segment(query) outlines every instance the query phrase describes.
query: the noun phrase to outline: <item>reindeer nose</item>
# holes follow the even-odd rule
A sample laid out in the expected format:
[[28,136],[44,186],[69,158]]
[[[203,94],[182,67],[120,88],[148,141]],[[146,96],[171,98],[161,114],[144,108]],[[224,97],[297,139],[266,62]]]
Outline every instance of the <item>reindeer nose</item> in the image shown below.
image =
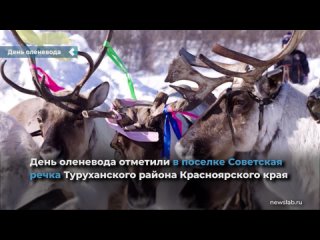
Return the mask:
[[44,146],[46,147],[41,147],[40,151],[40,155],[42,159],[47,160],[58,160],[58,158],[62,151],[60,150],[62,149],[58,149],[50,146]]

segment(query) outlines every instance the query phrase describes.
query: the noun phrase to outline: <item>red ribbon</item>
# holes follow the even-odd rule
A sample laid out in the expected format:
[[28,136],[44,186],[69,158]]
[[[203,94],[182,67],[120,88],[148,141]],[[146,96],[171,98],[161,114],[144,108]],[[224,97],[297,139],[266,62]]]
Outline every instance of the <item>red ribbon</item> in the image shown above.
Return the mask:
[[[56,92],[66,89],[58,85],[57,84],[43,69],[34,65],[32,65],[33,69],[34,69],[38,71],[44,76],[45,76],[45,84],[51,91]],[[42,76],[38,74],[38,81],[42,82]]]
[[179,130],[182,136],[182,121],[177,117],[177,113],[179,113],[183,115],[188,116],[195,119],[197,119],[200,117],[197,115],[189,112],[181,111],[173,111],[172,107],[170,106],[168,106],[167,109],[167,111],[171,113],[172,118],[177,122]]

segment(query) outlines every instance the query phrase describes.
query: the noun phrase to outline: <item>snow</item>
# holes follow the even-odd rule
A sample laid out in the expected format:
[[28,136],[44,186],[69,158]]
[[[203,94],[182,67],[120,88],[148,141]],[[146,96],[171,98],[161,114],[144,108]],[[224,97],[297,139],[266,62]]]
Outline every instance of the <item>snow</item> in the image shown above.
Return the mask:
[[[71,90],[84,75],[87,68],[86,60],[81,57],[77,59],[68,60],[50,59],[37,59],[37,65],[47,72],[59,85]],[[127,82],[126,76],[120,71],[117,68],[111,60],[106,56],[99,67],[83,88],[83,91],[91,90],[96,86],[102,82],[108,81],[110,84],[110,90],[108,98],[106,102],[109,105],[116,98],[130,98],[130,91]],[[164,82],[169,64],[178,53],[170,57],[168,56],[164,59],[158,59],[155,65],[157,68],[154,74],[142,71],[135,72],[131,72],[134,83],[136,95],[139,100],[147,100],[152,101],[159,90],[167,88],[169,84]],[[27,59],[8,59],[5,68],[6,74],[19,85],[25,88],[34,89]],[[20,102],[34,96],[21,93],[11,87],[0,78],[0,111],[7,111]],[[309,59],[310,68],[309,83],[306,87],[311,90],[319,84],[320,70],[320,58],[315,59]],[[78,34],[70,36],[73,45],[78,46],[79,51],[84,51],[90,54],[94,60],[98,56],[98,52],[93,52],[89,47],[85,39]],[[273,51],[277,51],[277,42],[276,44],[265,46],[255,45],[251,47],[246,46],[247,53],[253,56],[266,56],[270,47]],[[0,31],[0,45],[13,45],[17,44],[9,31]],[[212,70],[196,69],[205,75],[213,77],[220,75]],[[231,62],[221,57],[215,57],[214,60]],[[182,81],[178,83],[185,83],[193,86],[197,86],[189,81]],[[219,91],[226,86],[222,86]],[[187,49],[193,52],[192,49]]]

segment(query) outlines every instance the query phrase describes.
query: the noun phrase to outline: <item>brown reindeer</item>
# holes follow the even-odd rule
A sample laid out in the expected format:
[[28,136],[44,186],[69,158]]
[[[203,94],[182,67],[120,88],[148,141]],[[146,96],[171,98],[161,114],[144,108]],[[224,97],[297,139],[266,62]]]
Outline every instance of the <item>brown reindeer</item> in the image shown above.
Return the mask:
[[[176,146],[177,153],[184,159],[226,159],[238,152],[250,152],[249,159],[281,159],[285,162],[283,168],[268,168],[255,166],[259,173],[273,172],[286,173],[290,176],[290,180],[282,180],[272,181],[268,179],[261,181],[249,181],[253,186],[254,196],[260,207],[275,209],[270,204],[270,200],[280,199],[287,200],[300,201],[304,204],[292,206],[294,208],[303,208],[312,209],[319,208],[319,175],[320,127],[310,116],[306,105],[307,101],[307,93],[303,93],[297,90],[290,84],[284,84],[281,70],[276,70],[263,74],[267,69],[295,49],[304,36],[305,31],[295,31],[292,38],[287,47],[274,57],[268,60],[259,60],[217,45],[212,48],[214,52],[221,55],[244,63],[253,66],[253,69],[248,68],[247,72],[232,71],[215,63],[202,55],[198,59],[220,73],[237,78],[233,83],[233,87],[227,90],[191,127]],[[226,191],[231,193],[238,186],[230,181]],[[271,194],[265,195],[266,191],[261,191],[261,182]],[[211,185],[211,191],[215,190],[217,182],[213,181]],[[213,201],[220,201],[220,198]]]
[[[37,126],[43,142],[40,149],[40,154],[41,158],[56,161],[62,159],[80,160],[93,159],[113,159],[114,151],[110,146],[111,138],[116,133],[112,129],[107,127],[106,122],[102,119],[84,118],[82,114],[83,110],[91,110],[103,104],[108,95],[109,87],[109,83],[106,82],[102,83],[90,92],[87,96],[80,93],[81,89],[98,67],[107,51],[107,48],[102,48],[95,63],[87,53],[79,51],[78,54],[86,59],[89,64],[89,68],[85,75],[75,87],[73,91],[64,90],[54,94],[45,86],[45,75],[39,83],[38,76],[37,70],[33,67],[36,63],[35,59],[31,57],[28,58],[29,63],[35,90],[26,89],[21,87],[8,78],[5,73],[5,68],[6,60],[1,63],[1,76],[8,84],[20,92],[36,96],[37,98],[22,102],[9,112],[24,126],[29,125]],[[36,197],[35,192],[43,194],[51,189],[62,189],[69,200],[58,207],[60,208],[73,209],[83,209],[108,208],[108,199],[118,188],[118,182],[96,182],[67,184],[64,180],[60,183],[49,183],[50,187],[46,187],[39,182],[38,188],[42,190],[37,190],[31,189],[29,196],[25,198],[31,200]],[[16,31],[12,31],[15,38],[22,48],[27,49],[28,47],[22,40]],[[88,171],[105,172],[106,168],[87,168],[86,170],[75,168],[76,171]],[[110,42],[112,35],[111,30],[105,39]],[[110,118],[115,117],[113,112],[108,112],[107,114]]]
[[[85,58],[89,64],[89,68],[82,80],[81,79],[72,92],[64,90],[53,95],[44,83],[44,78],[40,83],[37,79],[37,70],[33,67],[35,64],[35,58],[28,58],[33,82],[35,86],[35,90],[24,89],[13,82],[5,75],[5,66],[6,60],[1,63],[1,75],[4,81],[17,90],[23,93],[33,95],[39,97],[21,103],[9,111],[21,124],[25,126],[32,116],[36,113],[36,120],[41,131],[41,134],[44,141],[41,147],[41,156],[45,159],[72,158],[91,157],[89,149],[93,147],[95,139],[95,120],[82,117],[81,111],[85,110],[89,110],[101,105],[107,97],[110,85],[106,82],[98,86],[87,96],[80,94],[80,90],[100,64],[106,52],[106,48],[103,48],[98,57],[95,64],[90,56],[86,53],[79,51],[79,55]],[[27,48],[27,46],[16,32],[17,31],[11,31],[22,48]],[[107,36],[106,40],[110,41],[112,36],[112,30]]]
[[[198,89],[192,89],[186,86],[171,86],[185,98],[172,102],[168,101],[168,96],[173,97],[173,95],[168,95],[161,92],[157,95],[153,103],[144,104],[144,106],[138,105],[127,107],[120,99],[114,102],[114,109],[125,117],[118,121],[119,125],[128,130],[143,131],[155,131],[159,133],[159,142],[137,142],[119,133],[116,134],[111,144],[116,151],[120,159],[161,159],[163,148],[163,129],[165,116],[163,112],[165,105],[169,106],[173,109],[177,111],[193,110],[193,113],[201,114],[216,98],[211,94],[212,90],[224,83],[229,82],[233,79],[228,77],[214,78],[210,78],[203,75],[191,67],[187,62],[187,57],[181,53],[181,56],[174,60],[171,65],[165,82],[171,82],[173,77],[180,79],[190,79],[198,84]],[[156,207],[168,209],[177,208],[181,208],[181,203],[176,199],[185,182],[183,181],[173,183],[164,181],[159,186],[159,181],[153,180],[140,180],[130,179],[128,186],[128,199],[131,207],[138,208],[145,208],[151,206],[156,203]],[[159,170],[159,167],[133,167],[128,170],[138,173],[139,172],[152,172],[152,170]],[[185,131],[192,123],[191,119],[187,120],[183,118]],[[171,159],[177,159],[174,149],[175,139],[172,144],[171,155]],[[163,171],[172,171],[172,169],[163,169]],[[174,136],[174,132],[170,135]]]

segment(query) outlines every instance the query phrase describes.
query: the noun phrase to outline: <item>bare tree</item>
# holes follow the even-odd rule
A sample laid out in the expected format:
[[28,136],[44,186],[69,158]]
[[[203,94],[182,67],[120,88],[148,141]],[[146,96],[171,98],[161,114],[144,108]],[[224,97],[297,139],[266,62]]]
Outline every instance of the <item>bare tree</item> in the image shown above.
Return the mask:
[[[256,57],[263,58],[265,53],[258,50],[260,46],[268,44],[271,46],[278,43],[281,47],[281,37],[289,30],[116,30],[114,34],[114,41],[112,44],[130,71],[144,70],[151,71],[157,71],[155,63],[158,60],[163,60],[162,64],[169,65],[167,59],[171,59],[175,57],[182,46],[188,49],[192,48],[195,54],[203,53],[209,56],[213,54],[211,50],[213,43],[220,43],[233,49],[248,54],[252,54]],[[303,49],[310,58],[318,57],[320,53],[320,30],[315,30],[308,32],[299,47]],[[81,35],[87,40],[89,45],[93,50],[97,51],[103,38],[103,34],[106,30],[67,30],[72,34],[76,33]],[[256,51],[250,52],[253,48],[257,48]]]

